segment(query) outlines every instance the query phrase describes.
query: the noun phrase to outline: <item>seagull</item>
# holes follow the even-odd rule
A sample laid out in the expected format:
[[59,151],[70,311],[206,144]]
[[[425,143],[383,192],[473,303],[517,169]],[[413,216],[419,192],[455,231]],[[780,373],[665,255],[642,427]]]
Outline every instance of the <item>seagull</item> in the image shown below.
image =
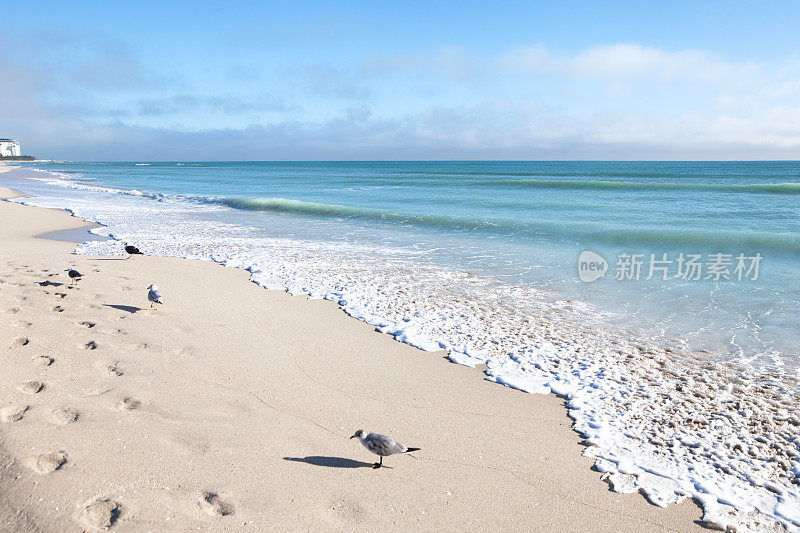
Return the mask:
[[81,278],[82,276],[83,275],[76,270],[72,269],[66,269],[65,272],[67,272],[72,284],[73,283],[77,283]]
[[148,288],[149,290],[148,295],[148,299],[150,303],[151,308],[153,308],[153,304],[163,304],[161,295],[158,288],[156,284],[151,284]]
[[129,254],[128,260],[129,259],[135,255],[143,255],[138,248],[132,245],[126,245],[124,249],[125,249],[125,252]]
[[380,461],[372,466],[376,469],[382,467],[382,460],[384,456],[388,456],[400,453],[407,453],[420,450],[420,448],[410,448],[385,435],[374,433],[370,433],[365,435],[363,430],[359,430],[349,439],[358,438],[363,446],[368,450],[373,453],[380,456]]

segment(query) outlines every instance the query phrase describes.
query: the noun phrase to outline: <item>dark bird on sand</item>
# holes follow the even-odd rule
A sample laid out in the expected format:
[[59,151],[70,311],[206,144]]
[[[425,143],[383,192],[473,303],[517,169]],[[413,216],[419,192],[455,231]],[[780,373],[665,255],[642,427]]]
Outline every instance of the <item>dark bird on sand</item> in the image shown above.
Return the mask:
[[129,254],[128,260],[129,259],[135,255],[143,255],[141,251],[136,247],[132,245],[126,245],[125,248],[125,252]]
[[76,283],[81,279],[83,275],[76,270],[72,269],[66,269],[65,272],[67,272],[72,284],[72,283]]
[[358,438],[361,443],[366,449],[375,454],[380,456],[380,461],[372,466],[376,469],[382,466],[382,461],[384,456],[388,456],[400,453],[407,453],[421,450],[418,448],[410,448],[385,435],[374,433],[370,433],[365,435],[363,430],[359,430],[349,439]]

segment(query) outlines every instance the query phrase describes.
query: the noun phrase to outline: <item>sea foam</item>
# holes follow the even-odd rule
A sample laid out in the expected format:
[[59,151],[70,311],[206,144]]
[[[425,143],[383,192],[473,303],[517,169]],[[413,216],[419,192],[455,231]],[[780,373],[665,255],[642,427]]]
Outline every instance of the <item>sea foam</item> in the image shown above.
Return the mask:
[[757,372],[706,353],[689,353],[653,344],[599,326],[589,306],[555,299],[530,287],[521,287],[409,259],[404,250],[349,243],[271,237],[244,225],[210,221],[196,215],[222,212],[230,207],[216,203],[196,203],[179,197],[95,187],[60,176],[47,178],[51,184],[82,190],[81,194],[65,195],[58,193],[14,200],[26,204],[70,209],[74,214],[107,226],[93,230],[120,240],[87,242],[77,247],[80,254],[123,254],[121,241],[134,242],[146,254],[203,259],[250,271],[252,280],[262,286],[335,301],[349,314],[423,350],[445,350],[453,362],[473,366],[487,364],[486,379],[531,393],[556,393],[565,397],[575,429],[585,437],[586,451],[612,488],[620,492],[641,492],[654,504],[664,506],[692,497],[702,505],[707,524],[755,531],[779,524],[792,531],[800,531],[800,388],[791,376]]

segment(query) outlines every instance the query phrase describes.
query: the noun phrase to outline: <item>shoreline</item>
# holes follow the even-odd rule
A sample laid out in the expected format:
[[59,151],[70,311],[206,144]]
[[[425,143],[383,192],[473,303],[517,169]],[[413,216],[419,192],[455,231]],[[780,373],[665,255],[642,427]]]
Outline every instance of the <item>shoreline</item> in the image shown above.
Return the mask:
[[[445,349],[451,361],[471,367],[485,362],[485,379],[531,393],[561,393],[565,399],[574,429],[586,439],[583,454],[595,459],[595,467],[618,493],[641,492],[651,502],[664,507],[691,497],[702,507],[705,523],[742,530],[769,530],[777,520],[793,531],[800,527],[796,473],[800,471],[795,429],[800,423],[800,390],[795,379],[768,366],[751,373],[749,364],[716,364],[712,351],[689,352],[612,329],[586,327],[582,307],[544,297],[534,288],[496,285],[493,279],[406,260],[386,260],[370,246],[357,246],[345,261],[337,244],[314,240],[273,237],[236,247],[240,231],[249,232],[249,224],[218,225],[203,215],[209,208],[183,202],[180,195],[111,188],[73,181],[57,172],[33,178],[45,187],[16,181],[32,197],[16,201],[29,205],[60,209],[107,226],[97,232],[116,235],[118,241],[83,243],[77,253],[122,255],[121,241],[133,240],[153,256],[201,259],[246,270],[251,281],[262,287],[333,301],[350,315],[407,344],[432,352]],[[169,232],[157,229],[172,226]]]
[[[120,292],[119,283],[146,286],[141,270],[146,267],[171,281],[159,283],[169,307],[153,314],[160,328],[170,327],[189,344],[171,354],[193,376],[188,380],[206,384],[215,376],[229,374],[218,393],[234,394],[227,382],[249,382],[252,391],[245,386],[236,402],[254,402],[283,420],[287,416],[298,424],[276,441],[274,436],[264,439],[276,449],[287,449],[286,442],[303,442],[306,455],[288,452],[276,466],[285,480],[300,475],[311,477],[300,484],[307,487],[325,486],[330,493],[342,494],[351,518],[320,522],[331,528],[408,527],[453,527],[464,530],[489,525],[500,529],[519,527],[581,529],[636,530],[639,520],[647,520],[655,529],[692,530],[701,511],[693,504],[683,503],[662,510],[647,503],[641,495],[623,495],[609,492],[598,473],[590,470],[592,459],[581,456],[580,437],[573,431],[562,400],[552,395],[528,395],[484,380],[470,369],[447,362],[441,353],[424,352],[394,341],[391,337],[374,332],[372,327],[345,315],[335,303],[290,296],[282,292],[265,290],[249,282],[246,272],[200,261],[149,256],[130,261],[106,261],[90,256],[67,255],[71,244],[31,240],[32,235],[21,239],[39,262],[52,262],[55,256],[80,268],[102,270],[92,276],[102,279],[88,283],[89,277],[64,298],[65,302],[87,294],[91,284],[97,300],[114,302],[121,295],[131,302],[98,305],[84,300],[82,310],[98,323],[102,320],[128,324],[125,342],[134,332],[144,346],[136,355],[157,355],[159,339],[154,337],[153,324],[129,324],[139,320],[140,311],[129,312],[112,307],[143,307],[146,303],[143,294],[133,299],[133,293]],[[390,457],[391,469],[379,471],[383,478],[368,477],[372,470],[351,467],[353,462],[372,460],[368,453],[345,438],[363,424],[365,429],[390,433],[412,445],[424,448],[415,459]],[[182,516],[179,505],[169,511],[192,525],[224,529],[242,526],[242,516],[256,516],[259,506],[242,499],[248,489],[232,480],[222,484],[235,502],[238,516],[217,516],[218,522],[205,523],[195,513],[200,506],[195,497],[207,475],[198,475],[193,490],[180,502],[186,507]],[[280,321],[285,311],[290,311],[291,320],[280,322],[293,333],[287,339],[285,332],[273,331],[273,337],[283,340],[275,346],[313,362],[308,366],[283,361],[278,370],[256,355],[262,350],[263,314]],[[152,361],[132,358],[111,333],[90,352],[95,359],[107,344],[118,370],[130,364],[152,379],[186,381],[186,377]],[[223,365],[207,351],[212,346],[219,348],[220,338],[201,334],[204,328],[214,329],[214,321],[223,321],[241,332],[225,339],[228,343],[251,350],[236,350],[239,355],[227,361],[232,365]],[[85,485],[103,468],[102,457],[91,461],[79,454],[77,459],[68,458],[65,466],[41,479],[39,485],[49,485],[54,494],[59,493],[58,479],[74,473],[73,461],[82,461]],[[283,513],[264,513],[260,527],[278,523],[284,528],[295,529],[318,522],[284,501]],[[247,300],[282,308],[280,313],[263,307],[248,320],[232,320],[240,314],[227,291],[220,291],[216,284],[228,285],[229,292],[247,295]],[[132,411],[139,416],[175,411],[175,382],[160,395],[150,395],[148,407]],[[403,494],[398,504],[405,512],[385,514],[384,505],[391,505],[392,486],[403,479],[421,489],[420,494]],[[249,433],[257,441],[264,436],[248,417],[232,408],[230,419],[223,417],[224,423]],[[299,398],[288,397],[279,379],[275,380],[275,370],[291,373],[293,386],[307,386]],[[95,406],[85,405],[86,414],[61,429],[64,433],[82,425],[91,434]],[[31,408],[19,422],[0,425],[4,442],[12,429],[35,423],[37,409]],[[42,209],[1,202],[0,213],[9,208],[35,220]],[[133,528],[138,515],[123,511],[115,528]],[[453,490],[440,491],[432,485],[447,479],[446,487],[458,487],[472,495],[461,500]],[[106,369],[115,392],[130,373],[125,371],[120,375]],[[512,501],[492,501],[492,497],[515,489],[524,491]],[[396,413],[387,414],[380,404],[381,394],[391,396]],[[27,302],[43,290],[39,286],[21,287]],[[347,353],[333,361],[317,354],[330,352],[332,346]],[[452,435],[468,440],[467,450],[452,449]],[[204,280],[203,289],[214,296],[198,295],[189,280]],[[208,428],[208,439],[226,440],[215,426]],[[78,220],[62,210],[57,225]],[[529,451],[507,449],[506,442],[526,444]],[[182,353],[185,348],[207,363],[208,368]],[[202,306],[215,302],[231,304],[213,311]],[[202,398],[212,412],[220,406],[210,398]],[[140,384],[132,383],[124,386],[145,396]],[[291,409],[274,404],[273,395],[283,399]],[[144,473],[140,471],[126,477],[131,485]],[[188,409],[187,418],[203,419],[196,410]],[[10,383],[3,383],[2,393],[5,397],[13,390]],[[180,319],[166,311],[180,305]],[[119,496],[119,492],[100,491],[99,497]],[[466,404],[480,407],[462,411],[453,407]],[[490,500],[494,509],[473,509]],[[125,275],[137,282],[105,278]],[[252,464],[240,456],[231,464]],[[233,446],[229,455],[242,455],[242,450]],[[10,236],[4,231],[2,246],[7,247]],[[50,327],[70,328],[75,325],[54,323]],[[533,502],[544,504],[545,510],[531,508]],[[320,404],[329,409],[336,413],[320,413]],[[94,364],[89,364],[90,372],[103,372]],[[411,517],[410,509],[428,510]],[[211,393],[204,384],[196,394]],[[160,525],[180,529],[176,522]],[[119,503],[126,510],[136,503]],[[47,375],[54,365],[38,371]],[[53,385],[38,394],[52,393]],[[252,376],[252,365],[262,370]],[[97,411],[107,415],[111,406]],[[531,464],[533,457],[546,464]],[[24,438],[11,438],[18,446]],[[395,476],[401,477],[387,484],[386,479]],[[564,490],[570,495],[578,493],[580,497],[565,497]],[[604,513],[602,519],[595,514],[598,508]],[[187,447],[199,445],[190,438]],[[261,390],[265,383],[272,381],[265,392]],[[332,430],[340,439],[330,440]],[[323,387],[326,393],[321,397],[318,387]],[[116,313],[114,320],[103,313]],[[316,334],[309,339],[308,328]],[[227,366],[238,366],[238,373]],[[65,309],[58,319],[71,311]],[[252,416],[253,405],[246,410]],[[322,468],[314,462],[328,464]],[[320,501],[306,502],[318,506]],[[37,314],[45,315],[46,307]],[[325,457],[325,452],[338,454]],[[322,328],[322,320],[330,324]],[[178,333],[181,328],[192,331]],[[157,459],[162,450],[151,457]]]

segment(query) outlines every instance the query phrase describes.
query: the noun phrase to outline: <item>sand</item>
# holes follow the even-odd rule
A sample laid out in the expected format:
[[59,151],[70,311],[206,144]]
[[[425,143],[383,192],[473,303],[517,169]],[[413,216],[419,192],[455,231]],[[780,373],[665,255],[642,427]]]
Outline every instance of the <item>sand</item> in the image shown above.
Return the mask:
[[[121,531],[375,530],[400,530],[681,531],[699,529],[700,509],[691,501],[664,509],[649,504],[642,495],[613,493],[582,452],[581,437],[573,431],[562,398],[522,393],[484,380],[481,371],[448,363],[444,353],[424,352],[403,344],[344,314],[335,304],[263,289],[248,281],[248,273],[207,262],[143,256],[132,259],[72,255],[74,243],[35,238],[38,234],[84,227],[86,223],[66,213],[0,201],[0,531],[70,531],[111,529]],[[409,446],[423,448],[411,456],[389,456],[380,470],[370,468],[377,458],[348,437],[358,429],[386,433]],[[160,309],[150,310],[146,286],[157,283],[166,302]],[[64,269],[77,268],[85,277],[72,289]]]

